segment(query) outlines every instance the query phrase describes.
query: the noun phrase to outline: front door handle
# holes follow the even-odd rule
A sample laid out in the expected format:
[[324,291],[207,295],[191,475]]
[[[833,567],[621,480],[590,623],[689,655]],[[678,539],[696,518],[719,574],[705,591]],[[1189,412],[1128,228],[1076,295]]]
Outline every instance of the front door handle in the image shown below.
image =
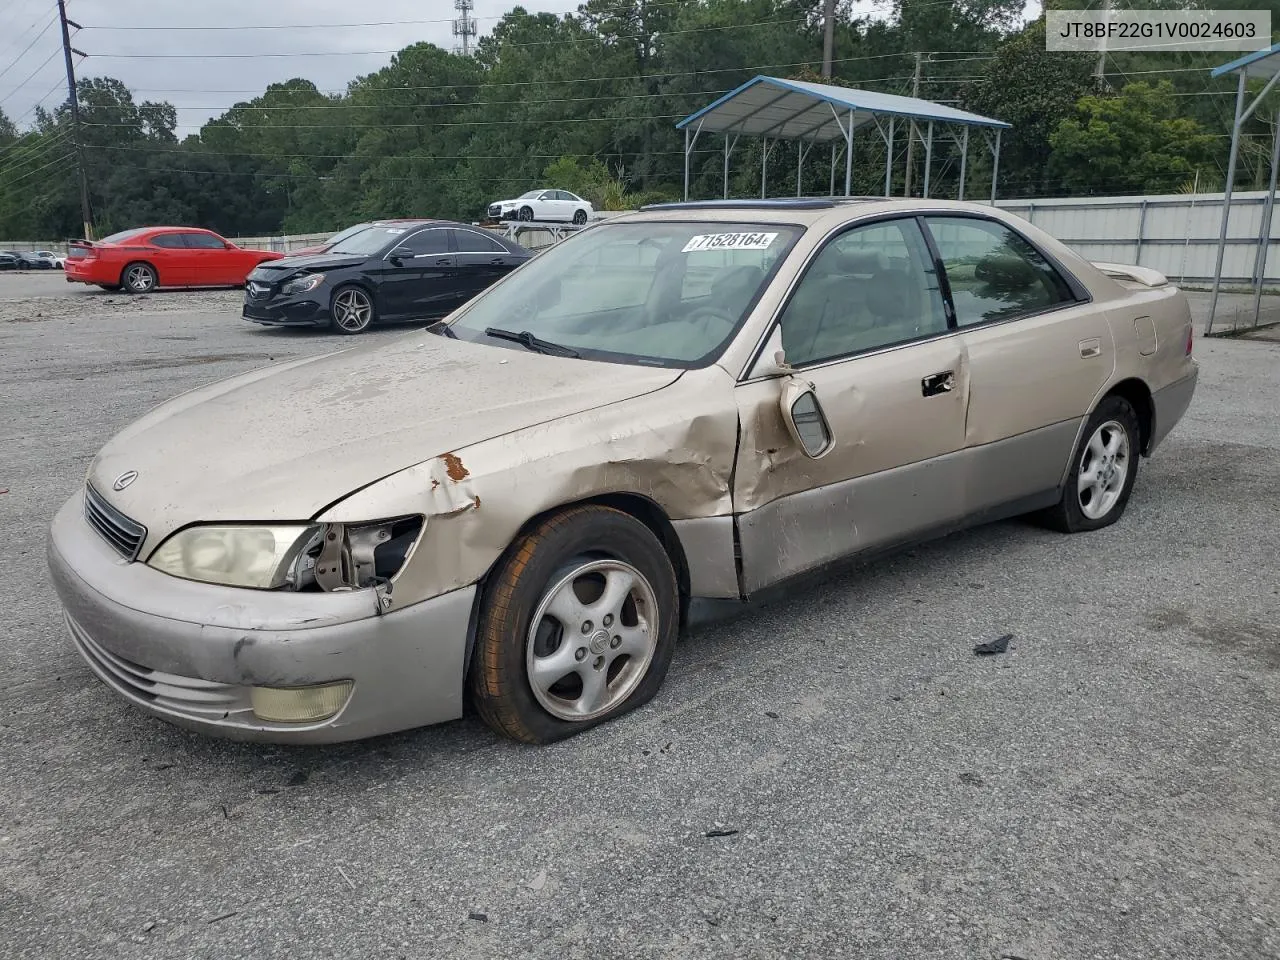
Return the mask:
[[947,393],[954,389],[954,371],[949,370],[924,377],[921,382],[922,388],[922,396],[927,397],[935,396]]
[[435,263],[435,265],[446,266],[450,264],[450,259],[446,257],[444,258],[438,258]]

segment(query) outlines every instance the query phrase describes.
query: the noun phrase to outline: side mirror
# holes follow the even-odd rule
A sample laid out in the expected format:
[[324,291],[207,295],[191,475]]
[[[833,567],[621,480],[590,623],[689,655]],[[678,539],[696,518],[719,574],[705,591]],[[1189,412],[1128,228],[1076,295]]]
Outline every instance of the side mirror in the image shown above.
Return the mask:
[[405,259],[412,259],[414,255],[412,251],[406,247],[397,247],[391,253],[388,258],[389,262],[396,266],[402,266]]
[[794,440],[808,457],[816,460],[829,452],[834,443],[834,438],[827,420],[818,400],[812,383],[789,377],[784,384],[780,399],[781,412],[788,430]]

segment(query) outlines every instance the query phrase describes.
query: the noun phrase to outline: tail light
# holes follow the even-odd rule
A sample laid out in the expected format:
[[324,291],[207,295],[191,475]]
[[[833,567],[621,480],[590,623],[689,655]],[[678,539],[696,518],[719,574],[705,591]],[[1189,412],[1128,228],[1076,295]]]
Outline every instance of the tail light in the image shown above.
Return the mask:
[[1194,335],[1193,328],[1194,327],[1189,325],[1187,329],[1187,335],[1185,349],[1185,356],[1188,357],[1192,356]]

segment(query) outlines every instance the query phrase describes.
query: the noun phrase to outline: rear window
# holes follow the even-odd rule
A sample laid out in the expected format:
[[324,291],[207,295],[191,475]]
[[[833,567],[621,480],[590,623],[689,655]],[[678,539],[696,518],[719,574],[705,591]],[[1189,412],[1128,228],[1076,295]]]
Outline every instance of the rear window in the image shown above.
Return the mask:
[[124,231],[113,234],[103,238],[97,242],[104,243],[120,243],[130,239],[135,238],[144,232],[144,228],[135,228],[133,229]]

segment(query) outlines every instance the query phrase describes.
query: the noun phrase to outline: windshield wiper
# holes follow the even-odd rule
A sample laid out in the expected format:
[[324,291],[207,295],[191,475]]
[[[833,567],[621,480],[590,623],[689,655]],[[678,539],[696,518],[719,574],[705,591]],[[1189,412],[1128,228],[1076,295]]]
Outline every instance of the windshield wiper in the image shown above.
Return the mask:
[[459,339],[457,334],[452,330],[450,325],[441,319],[429,325],[426,329],[431,332],[435,333],[448,338]]
[[539,338],[529,331],[517,332],[488,326],[483,333],[488,336],[518,343],[531,351],[544,354],[575,358],[580,358],[580,354],[576,351],[569,347]]

